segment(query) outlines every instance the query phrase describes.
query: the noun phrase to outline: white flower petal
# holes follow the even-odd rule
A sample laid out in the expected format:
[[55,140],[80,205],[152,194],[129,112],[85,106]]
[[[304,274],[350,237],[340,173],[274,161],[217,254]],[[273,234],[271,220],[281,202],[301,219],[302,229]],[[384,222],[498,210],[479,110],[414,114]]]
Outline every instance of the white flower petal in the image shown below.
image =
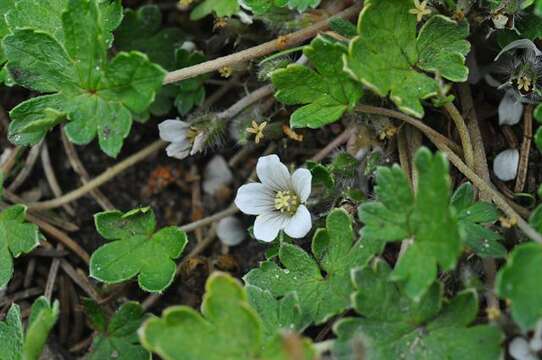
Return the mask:
[[290,218],[288,223],[284,230],[287,235],[293,238],[301,238],[307,235],[310,230],[312,226],[312,222],[310,213],[304,205],[300,205],[297,210],[293,217]]
[[186,158],[189,154],[190,148],[189,143],[186,141],[182,142],[176,142],[172,143],[166,147],[166,152],[168,156],[173,157],[178,159],[182,159]]
[[493,170],[495,174],[500,180],[504,181],[508,181],[512,180],[516,177],[518,168],[519,158],[519,153],[517,149],[510,149],[500,152],[495,158],[493,164]]
[[290,174],[287,168],[280,160],[278,156],[273,154],[259,158],[256,169],[258,177],[262,183],[270,187],[275,191],[286,190],[290,189]]
[[233,181],[233,176],[231,171],[227,163],[223,157],[217,154],[206,166],[204,173],[203,189],[205,193],[212,195],[218,190],[223,187],[228,185]]
[[521,119],[523,112],[523,105],[514,95],[511,91],[507,91],[501,101],[498,108],[499,125],[514,125],[518,123]]
[[159,135],[162,140],[172,142],[177,142],[181,141],[186,138],[186,131],[189,127],[188,123],[178,120],[170,120],[172,119],[164,121],[158,125],[159,131]]
[[304,203],[310,195],[311,191],[312,173],[307,169],[297,169],[293,174],[291,178],[293,189],[299,197],[301,202]]
[[509,347],[509,352],[512,357],[517,360],[536,360],[539,358],[532,353],[526,340],[520,337],[516,337],[510,342]]
[[190,155],[194,155],[199,152],[203,151],[205,147],[205,143],[207,139],[207,135],[206,132],[200,131],[196,136],[193,143],[192,148]]
[[255,238],[262,241],[269,242],[273,241],[277,236],[280,230],[284,229],[284,227],[288,224],[289,218],[286,214],[275,211],[257,216],[254,225],[254,234]]
[[260,183],[252,183],[241,186],[238,190],[234,203],[243,213],[251,215],[257,215],[274,211],[274,193],[267,187]]
[[224,244],[228,246],[235,246],[239,244],[246,238],[247,234],[245,230],[242,225],[241,221],[236,218],[232,216],[221,219],[217,226],[217,235],[220,241]]
[[501,55],[506,52],[515,49],[527,49],[527,50],[532,52],[535,56],[539,56],[542,55],[542,53],[532,41],[528,39],[521,39],[513,41],[503,48],[496,57],[495,60],[498,60]]

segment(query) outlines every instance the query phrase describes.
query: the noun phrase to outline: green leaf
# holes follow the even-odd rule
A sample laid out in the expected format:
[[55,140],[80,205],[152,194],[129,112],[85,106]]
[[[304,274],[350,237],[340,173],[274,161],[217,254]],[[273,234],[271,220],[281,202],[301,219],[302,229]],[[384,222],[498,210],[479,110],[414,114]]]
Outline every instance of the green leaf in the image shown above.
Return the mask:
[[125,214],[115,211],[110,211],[97,214],[95,218],[97,230],[108,240],[113,241],[95,250],[90,259],[90,276],[105,283],[117,283],[125,281],[137,275],[139,286],[144,290],[151,292],[160,292],[169,286],[173,280],[177,268],[173,259],[180,257],[188,241],[186,233],[175,226],[167,227],[155,232],[155,224],[154,215],[149,208],[133,210]]
[[471,47],[465,39],[469,33],[468,22],[462,22],[458,24],[446,17],[439,15],[432,16],[416,35],[416,16],[408,12],[414,5],[411,0],[371,0],[366,2],[359,18],[358,29],[359,36],[351,41],[348,53],[345,57],[345,70],[382,97],[388,95],[400,110],[417,117],[423,117],[424,111],[420,101],[438,94],[438,82],[424,72],[435,73],[451,81],[460,82],[467,80],[468,70],[464,65],[465,56]]
[[[542,126],[539,126],[535,134],[535,143],[539,151],[542,152]],[[533,114],[538,124],[541,125],[542,123],[542,104],[539,104],[535,109]]]
[[[10,140],[18,145],[31,145],[39,142],[50,129],[60,122],[70,120],[65,128],[68,139],[77,144],[87,144],[98,136],[100,147],[107,154],[114,157],[119,153],[123,143],[132,126],[132,113],[141,113],[149,107],[161,85],[165,72],[161,67],[152,63],[142,54],[137,52],[119,53],[110,63],[107,59],[107,49],[110,44],[111,32],[120,21],[118,1],[78,0],[65,1],[51,0],[49,8],[44,2],[37,5],[35,1],[22,0],[19,8],[9,12],[7,17],[12,33],[4,39],[4,49],[8,60],[7,69],[16,83],[36,91],[50,94],[28,100],[20,104],[11,111]],[[27,20],[24,14],[37,13],[44,12],[44,17],[34,20]],[[64,12],[57,10],[67,8]]]
[[292,127],[303,127],[318,128],[336,121],[347,111],[351,111],[362,95],[361,86],[351,79],[343,70],[342,56],[347,51],[343,45],[318,35],[310,44],[304,48],[304,53],[314,66],[315,70],[310,69],[309,67],[297,64],[292,64],[283,69],[276,70],[270,75],[276,90],[275,97],[281,102],[288,105],[304,104],[292,114],[290,121]]
[[375,189],[378,201],[364,203],[359,208],[359,218],[365,225],[361,230],[362,239],[384,242],[413,239],[413,243],[400,258],[392,275],[392,280],[405,282],[405,292],[413,299],[420,299],[436,279],[438,264],[444,270],[450,270],[454,268],[462,249],[462,241],[457,219],[450,205],[450,179],[448,173],[448,163],[444,154],[439,152],[434,155],[426,148],[422,148],[416,152],[415,163],[419,176],[416,196],[412,193],[407,178],[398,165],[388,168],[379,168],[377,172],[377,185]]
[[385,261],[377,260],[373,264],[354,272],[353,278],[356,290],[353,296],[354,309],[362,317],[341,319],[333,328],[338,337],[335,349],[336,356],[341,359],[355,359],[354,354],[362,352],[367,360],[405,359],[409,360],[456,359],[490,360],[500,358],[501,352],[500,344],[502,337],[499,328],[488,325],[467,326],[476,319],[478,311],[478,297],[474,291],[468,290],[461,292],[448,303],[442,304],[442,286],[438,283],[434,283],[418,302],[412,301],[400,284],[389,282],[391,270]]
[[[0,16],[0,70],[3,69],[3,65],[6,60],[1,44],[2,39],[10,32],[5,19],[5,15],[14,5],[14,0],[0,0],[0,14],[3,14],[4,16]],[[2,82],[0,79],[0,83]]]
[[244,278],[246,283],[271,292],[274,297],[281,298],[294,291],[297,293],[303,314],[312,322],[319,324],[325,322],[331,317],[342,312],[350,307],[350,296],[352,289],[350,278],[351,269],[366,264],[373,254],[373,249],[365,243],[360,241],[354,242],[354,237],[351,218],[343,209],[335,209],[327,216],[325,229],[318,229],[314,236],[312,243],[312,257],[300,247],[283,242],[280,247],[279,258],[284,268],[272,261],[266,261],[260,264],[260,268],[251,270]]
[[237,0],[205,0],[195,7],[192,11],[190,15],[190,19],[194,21],[199,20],[203,18],[212,13],[217,17],[228,17],[234,15],[240,11],[240,7]]
[[456,209],[459,226],[462,230],[465,244],[473,250],[479,257],[505,257],[507,252],[506,248],[498,241],[503,239],[501,235],[487,228],[486,226],[492,224],[498,220],[499,216],[497,209],[493,204],[485,202],[476,202],[474,196],[474,191],[471,183],[464,183],[452,194],[451,205]]
[[6,317],[5,321],[0,322],[0,348],[2,352],[2,360],[38,360],[45,344],[48,336],[58,317],[59,311],[59,305],[56,300],[52,306],[45,297],[40,297],[33,304],[25,335],[23,329],[21,318],[21,312],[19,306],[15,304],[12,305]]
[[175,27],[162,27],[162,15],[157,5],[145,5],[140,7],[135,11],[130,9],[126,10],[123,21],[119,28],[115,32],[115,44],[120,50],[125,51],[138,50],[147,55],[151,61],[160,65],[167,70],[175,70],[175,51],[182,43],[184,39],[184,35],[180,29]]
[[498,271],[496,282],[496,291],[500,298],[509,300],[511,304],[511,310],[514,321],[525,331],[533,329],[538,321],[542,318],[542,289],[539,285],[539,280],[537,275],[542,267],[542,245],[535,243],[527,243],[525,244],[517,245],[509,256],[506,265]]
[[14,205],[0,212],[0,289],[5,287],[13,275],[13,258],[18,258],[21,254],[28,253],[38,246],[40,241],[43,237],[40,233],[37,225],[31,224],[25,222],[26,212],[27,208],[23,205]]
[[255,15],[260,16],[272,11],[273,9],[282,7],[287,6],[291,9],[295,9],[300,12],[304,12],[309,8],[316,8],[320,4],[320,0],[243,0],[243,5],[249,8]]
[[[68,7],[70,0],[45,0],[41,1],[31,0],[17,0],[12,7],[11,11],[5,13],[8,26],[12,32],[18,29],[23,29],[27,28],[45,32],[57,39],[60,43],[64,43],[65,30],[62,23],[62,14]],[[97,0],[97,4],[101,13],[103,25],[105,31],[106,43],[110,46],[113,38],[111,33],[120,23],[122,19],[122,6],[120,0]],[[28,16],[32,14],[35,16]]]
[[151,354],[144,349],[140,344],[137,335],[137,330],[145,319],[144,311],[140,304],[133,302],[127,302],[121,306],[113,316],[105,329],[98,329],[101,333],[94,338],[91,351],[87,359],[96,360],[108,359],[127,360],[142,360],[151,359]]
[[282,299],[276,299],[270,291],[261,289],[254,286],[248,285],[246,288],[249,303],[256,311],[260,316],[263,322],[264,332],[267,337],[274,337],[278,331],[285,330],[290,331],[294,330],[300,333],[309,325],[307,319],[304,317],[299,303],[299,299],[296,292],[287,293]]
[[[195,107],[201,104],[205,100],[206,93],[204,84],[208,77],[208,74],[203,74],[193,78],[182,81],[178,84],[178,93],[175,99],[175,104],[179,113],[184,116]],[[190,52],[183,49],[178,49],[175,54],[176,64],[176,68],[179,69],[199,64],[207,60],[206,56],[202,53],[198,51],[194,51]]]
[[[261,319],[248,302],[246,291],[237,280],[226,274],[215,272],[208,279],[206,285],[206,291],[201,308],[201,314],[190,307],[184,306],[171,307],[165,310],[161,318],[152,318],[146,321],[139,332],[143,346],[166,360],[254,360],[289,359],[281,342],[281,337],[277,334],[267,341]],[[309,344],[305,342],[306,359],[312,359],[312,350]]]

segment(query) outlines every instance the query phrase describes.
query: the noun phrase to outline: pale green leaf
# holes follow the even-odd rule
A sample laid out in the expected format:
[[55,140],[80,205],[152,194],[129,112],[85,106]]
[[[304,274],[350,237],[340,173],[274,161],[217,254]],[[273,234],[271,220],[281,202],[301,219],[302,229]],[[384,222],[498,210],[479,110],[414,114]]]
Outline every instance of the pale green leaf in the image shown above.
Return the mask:
[[160,292],[169,286],[173,280],[177,266],[173,260],[179,258],[188,242],[186,233],[176,227],[166,227],[154,233],[155,224],[153,211],[146,209],[137,209],[125,214],[115,211],[96,214],[96,224],[98,231],[106,237],[111,242],[100,247],[92,255],[90,261],[90,276],[105,283],[119,283],[137,276],[139,285],[142,289],[151,292]]
[[466,359],[481,360],[489,360],[498,359],[501,354],[500,344],[502,336],[498,328],[490,325],[469,326],[476,318],[478,311],[478,298],[475,292],[469,290],[461,292],[449,302],[443,304],[441,284],[434,283],[418,302],[413,302],[400,284],[389,282],[391,270],[384,261],[377,260],[370,266],[354,272],[354,282],[356,290],[353,296],[354,309],[362,317],[342,319],[334,325],[334,330],[338,337],[335,349],[336,357],[342,360],[353,360],[360,351],[364,354],[364,359],[371,360],[403,359],[410,360],[426,360],[439,359],[462,360]]
[[[208,279],[206,285],[206,291],[201,308],[201,314],[188,306],[177,306],[166,309],[163,313],[161,318],[152,318],[146,321],[139,332],[141,341],[144,347],[166,360],[273,360],[288,360],[281,338],[277,333],[269,339],[269,335],[265,337],[265,331],[260,318],[257,313],[248,302],[246,291],[237,280],[226,274],[214,272]],[[305,341],[305,349],[306,359],[312,359],[312,350],[309,344]]]
[[352,291],[352,286],[350,280],[350,272],[353,268],[364,265],[373,255],[373,249],[365,243],[354,241],[354,236],[351,217],[342,209],[335,209],[327,216],[325,229],[319,229],[314,236],[312,243],[312,256],[299,247],[288,243],[282,243],[279,252],[279,259],[283,267],[270,260],[262,263],[258,269],[251,270],[244,278],[247,284],[252,285],[271,292],[275,297],[280,298],[293,291],[297,293],[303,314],[307,316],[311,322],[323,323],[332,316],[340,313],[350,307],[350,295]]
[[458,24],[441,15],[432,16],[422,27],[418,35],[416,29],[416,16],[408,12],[415,4],[410,0],[372,0],[364,2],[364,8],[360,15],[358,25],[358,36],[351,41],[348,54],[345,58],[345,68],[350,74],[381,96],[389,96],[400,110],[417,117],[423,117],[424,110],[420,101],[438,94],[438,82],[424,72],[426,71],[436,73],[445,78],[454,81],[465,81],[469,72],[464,65],[464,57],[471,47],[465,39],[469,32],[467,23]]
[[213,14],[218,17],[228,17],[234,15],[240,11],[240,7],[237,0],[204,0],[195,7],[192,11],[190,15],[190,20],[200,20],[208,15]]
[[509,256],[506,265],[498,271],[496,282],[496,289],[498,296],[511,302],[512,319],[525,331],[529,330],[534,328],[538,321],[542,320],[542,290],[538,275],[542,266],[542,245],[537,243],[528,243],[517,245]]
[[290,122],[292,127],[303,127],[318,128],[338,120],[345,112],[353,109],[362,94],[361,86],[351,79],[343,70],[342,56],[346,53],[346,48],[342,45],[326,38],[319,36],[312,41],[310,45],[304,48],[304,53],[314,66],[315,71],[303,65],[293,64],[283,69],[276,70],[270,75],[276,90],[275,97],[284,104],[291,105],[301,104],[305,105],[293,113]]
[[26,207],[23,205],[15,205],[3,210],[0,214],[0,289],[5,287],[13,275],[13,262],[12,258],[28,253],[38,246],[42,237],[37,226],[25,222],[26,212]]

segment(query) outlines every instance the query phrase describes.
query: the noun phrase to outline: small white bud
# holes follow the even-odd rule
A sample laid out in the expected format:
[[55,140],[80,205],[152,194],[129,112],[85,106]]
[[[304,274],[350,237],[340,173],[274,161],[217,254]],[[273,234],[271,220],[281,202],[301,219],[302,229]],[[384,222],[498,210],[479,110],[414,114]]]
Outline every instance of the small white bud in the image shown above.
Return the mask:
[[207,165],[204,172],[204,176],[203,187],[204,192],[210,195],[214,195],[219,189],[228,185],[232,182],[233,176],[231,171],[227,163],[223,157],[219,155],[217,155],[211,159]]
[[495,158],[493,164],[493,170],[498,179],[502,181],[508,181],[512,180],[516,177],[518,168],[519,160],[519,153],[517,149],[508,149],[499,153]]
[[516,97],[512,91],[507,91],[499,104],[498,111],[499,125],[507,125],[511,126],[517,124],[521,119],[523,112],[523,104]]
[[228,246],[235,246],[240,244],[245,239],[247,235],[245,230],[242,225],[241,221],[239,221],[236,217],[231,216],[221,219],[217,226],[217,235],[220,241],[224,244]]

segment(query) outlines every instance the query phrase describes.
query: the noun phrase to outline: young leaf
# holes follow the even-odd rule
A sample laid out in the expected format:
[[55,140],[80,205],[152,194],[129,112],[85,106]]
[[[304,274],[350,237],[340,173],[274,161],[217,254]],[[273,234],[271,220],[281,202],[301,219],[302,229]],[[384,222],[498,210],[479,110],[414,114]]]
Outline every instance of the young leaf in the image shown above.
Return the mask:
[[282,299],[276,299],[270,291],[261,289],[254,286],[248,285],[246,288],[249,303],[256,311],[260,316],[263,322],[264,332],[267,337],[275,336],[278,331],[282,330],[286,330],[290,331],[294,330],[300,333],[310,324],[304,316],[303,316],[298,297],[296,292],[287,293]]
[[150,359],[151,355],[140,344],[137,335],[137,330],[145,319],[144,311],[140,304],[133,302],[127,302],[120,307],[110,320],[105,326],[105,315],[98,307],[96,303],[86,301],[85,308],[92,311],[93,325],[99,325],[96,329],[101,333],[94,338],[91,351],[88,357],[89,360],[113,359],[122,360],[143,360]]
[[23,205],[14,205],[0,212],[0,289],[5,287],[13,275],[13,258],[17,258],[24,253],[28,253],[38,246],[40,241],[43,237],[39,231],[37,225],[31,224],[25,222],[27,208]]
[[542,320],[542,289],[539,285],[539,279],[538,275],[542,266],[542,245],[535,243],[524,243],[526,244],[517,245],[509,256],[506,265],[498,271],[496,282],[496,290],[499,297],[510,301],[512,316],[516,323],[525,331],[527,331],[534,328],[538,321]]
[[354,359],[354,354],[362,351],[366,360],[409,359],[415,360],[446,359],[469,359],[488,360],[500,358],[501,351],[500,346],[502,335],[497,327],[486,325],[467,326],[476,319],[478,311],[478,297],[474,291],[467,290],[460,293],[448,303],[442,304],[442,289],[439,283],[434,283],[418,302],[413,302],[400,285],[388,281],[391,270],[385,261],[377,260],[372,264],[362,269],[354,271],[353,278],[356,290],[353,296],[353,307],[361,317],[341,319],[333,328],[338,337],[335,349],[336,357],[342,359]]
[[484,226],[485,225],[492,224],[498,220],[499,216],[496,208],[493,204],[485,202],[476,202],[474,196],[474,191],[471,183],[465,183],[458,188],[451,197],[451,204],[456,210],[459,225],[463,232],[463,237],[466,245],[472,249],[479,257],[505,257],[507,252],[505,247],[498,242],[503,239],[500,234],[496,233]]
[[217,17],[228,17],[233,15],[239,12],[240,8],[238,0],[205,0],[195,7],[192,11],[190,15],[190,19],[194,21],[199,20],[203,18],[212,13]]
[[419,176],[416,197],[412,192],[405,175],[397,165],[390,168],[380,167],[377,172],[377,185],[375,189],[378,201],[365,203],[359,207],[359,219],[365,224],[361,232],[363,239],[385,242],[390,241],[399,241],[411,238],[415,241],[400,258],[392,275],[393,280],[405,282],[405,291],[412,299],[420,299],[437,277],[437,264],[445,270],[450,270],[454,268],[462,249],[462,241],[457,220],[450,206],[450,179],[448,173],[448,162],[442,153],[433,154],[426,148],[422,148],[416,153],[415,163]]
[[148,208],[133,210],[124,214],[119,211],[106,211],[95,215],[95,223],[98,231],[105,239],[112,241],[97,249],[92,255],[90,261],[90,276],[105,283],[117,283],[125,281],[137,275],[139,286],[143,289],[150,292],[160,292],[169,286],[173,280],[175,274],[176,266],[173,260],[179,258],[188,242],[186,233],[176,227],[167,227],[155,232],[155,220],[154,213]]
[[365,2],[365,6],[359,17],[358,28],[359,36],[351,41],[348,53],[345,57],[345,69],[353,76],[381,96],[389,95],[400,110],[417,117],[423,117],[424,113],[420,100],[436,95],[438,90],[438,82],[423,72],[435,73],[451,81],[462,82],[467,79],[468,69],[463,64],[471,45],[465,40],[469,33],[468,22],[457,23],[441,15],[432,16],[422,27],[416,36],[416,16],[408,12],[415,4],[410,0],[371,0]]
[[[9,33],[9,29],[6,22],[4,15],[13,7],[14,0],[0,0],[0,14],[3,14],[3,16],[0,16],[0,45],[3,38]],[[0,70],[3,69],[3,65],[6,61],[4,53],[1,45],[0,48]],[[2,82],[0,79],[0,83]]]
[[280,247],[279,258],[284,268],[271,260],[261,263],[259,268],[251,270],[244,278],[247,284],[270,291],[272,295],[278,298],[285,296],[289,293],[295,291],[299,298],[299,303],[304,314],[312,322],[319,324],[324,322],[334,315],[338,314],[350,307],[350,295],[353,289],[350,280],[351,269],[366,264],[374,253],[369,245],[360,241],[354,242],[354,237],[351,219],[344,209],[336,209],[329,214],[326,220],[326,229],[317,229],[312,242],[313,257],[297,246],[283,242]]
[[0,340],[1,358],[8,360],[38,360],[45,344],[49,333],[58,318],[59,309],[59,305],[56,300],[51,307],[48,300],[44,297],[40,297],[34,302],[25,334],[23,332],[23,328],[21,318],[21,312],[19,306],[15,304],[12,305],[6,317],[5,321],[0,322]]
[[[226,359],[237,360],[285,360],[289,358],[284,349],[281,336],[277,333],[269,339],[265,335],[261,320],[248,301],[246,291],[237,280],[226,274],[214,272],[208,279],[206,285],[206,291],[201,308],[201,314],[190,307],[184,306],[177,306],[166,309],[161,318],[151,318],[145,322],[139,333],[143,346],[166,360],[222,360]],[[310,344],[304,341],[305,359],[312,359],[313,354]]]
[[[118,154],[132,126],[132,113],[143,113],[152,102],[165,74],[162,68],[150,62],[145,55],[137,52],[120,53],[109,63],[107,59],[107,50],[112,33],[108,29],[114,21],[105,16],[110,9],[102,4],[116,4],[94,0],[71,0],[62,14],[60,30],[54,36],[40,29],[26,27],[22,29],[15,28],[4,40],[4,49],[8,60],[7,69],[15,82],[30,89],[51,94],[28,100],[12,110],[9,137],[12,142],[22,145],[36,144],[58,122],[69,120],[65,128],[68,139],[77,144],[87,144],[97,136],[102,150],[107,154],[114,157]],[[60,21],[57,14],[50,14],[50,22]]]
[[271,75],[272,82],[276,89],[275,97],[284,104],[290,105],[303,104],[304,106],[296,110],[292,115],[290,122],[292,127],[303,127],[318,128],[338,120],[345,112],[353,109],[362,94],[361,86],[351,79],[343,70],[342,56],[347,51],[343,45],[318,35],[310,45],[304,48],[304,53],[314,66],[315,70],[310,69],[309,67],[297,64],[292,64],[285,68],[274,71]]

